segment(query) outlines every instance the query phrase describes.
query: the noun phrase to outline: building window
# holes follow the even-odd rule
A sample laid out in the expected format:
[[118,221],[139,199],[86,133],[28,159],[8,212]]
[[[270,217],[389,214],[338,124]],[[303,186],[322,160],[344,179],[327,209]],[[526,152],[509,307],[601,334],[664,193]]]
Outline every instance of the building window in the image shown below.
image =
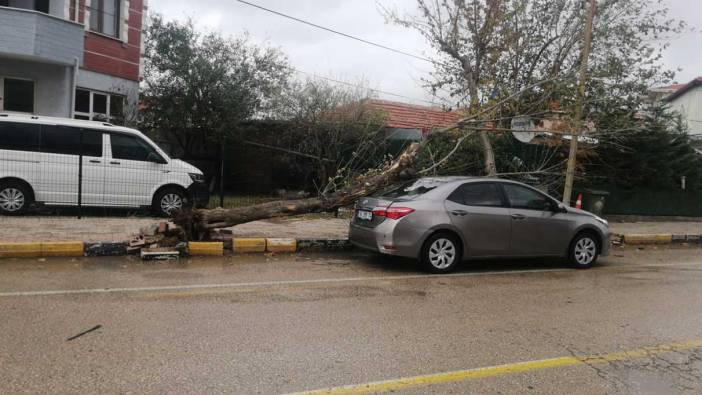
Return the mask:
[[125,96],[84,89],[77,89],[76,92],[74,118],[78,119],[109,122],[120,125],[124,123],[124,112]]
[[30,113],[34,113],[35,109],[35,83],[31,80],[8,78],[0,78],[0,111]]
[[90,8],[89,6],[90,16],[89,24],[90,30],[117,38],[119,38],[120,32],[119,23],[120,25],[121,1],[123,0],[92,0]]
[[0,0],[0,6],[28,9],[37,11],[49,14],[49,0]]

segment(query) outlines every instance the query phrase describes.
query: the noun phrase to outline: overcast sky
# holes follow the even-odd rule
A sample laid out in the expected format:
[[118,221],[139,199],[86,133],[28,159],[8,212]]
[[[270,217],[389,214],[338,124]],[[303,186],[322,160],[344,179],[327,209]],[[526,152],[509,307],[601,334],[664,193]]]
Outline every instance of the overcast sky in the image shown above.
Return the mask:
[[[253,42],[280,48],[288,56],[292,66],[301,71],[354,83],[364,80],[369,87],[405,96],[401,97],[379,94],[381,98],[427,105],[433,102],[440,106],[441,100],[432,97],[421,85],[421,79],[432,68],[429,63],[397,54],[320,30],[240,3],[234,0],[150,0],[150,12],[162,13],[168,19],[184,19],[191,17],[200,28],[235,36],[248,32]],[[248,0],[262,6],[394,48],[417,54],[431,54],[428,43],[414,31],[386,23],[374,0]],[[678,36],[666,51],[664,61],[670,68],[682,68],[677,77],[677,82],[686,82],[702,74],[702,33]],[[685,20],[699,32],[702,28],[702,0],[667,0],[673,17]],[[415,0],[381,0],[381,5],[414,12]]]

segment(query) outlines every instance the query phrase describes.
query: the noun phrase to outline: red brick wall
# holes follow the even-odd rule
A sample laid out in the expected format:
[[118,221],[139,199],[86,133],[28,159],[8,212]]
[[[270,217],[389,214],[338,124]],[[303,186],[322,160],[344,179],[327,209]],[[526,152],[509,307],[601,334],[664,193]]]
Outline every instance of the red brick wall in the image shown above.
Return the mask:
[[[119,39],[109,37],[86,30],[84,60],[82,69],[136,81],[139,81],[139,70],[143,4],[143,0],[130,0],[128,40],[125,42]],[[80,0],[79,21],[83,21],[84,0]]]

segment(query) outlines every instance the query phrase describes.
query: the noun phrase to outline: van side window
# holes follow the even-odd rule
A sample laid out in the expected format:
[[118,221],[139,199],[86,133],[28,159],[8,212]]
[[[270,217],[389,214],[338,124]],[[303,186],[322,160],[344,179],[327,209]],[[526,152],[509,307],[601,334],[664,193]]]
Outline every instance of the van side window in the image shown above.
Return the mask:
[[88,156],[98,157],[102,157],[103,148],[103,144],[102,137],[103,133],[101,131],[93,130],[85,130],[84,128],[82,140],[83,144],[83,155]]
[[7,150],[11,150],[35,152],[39,152],[40,126],[37,124],[22,123],[6,122],[0,122],[0,149]]
[[76,155],[80,155],[80,129],[66,126],[56,125],[41,125],[41,151],[45,153]]
[[146,161],[149,154],[156,151],[154,149],[140,138],[132,136],[119,134],[111,134],[110,137],[112,153],[113,158],[118,159],[142,161]]

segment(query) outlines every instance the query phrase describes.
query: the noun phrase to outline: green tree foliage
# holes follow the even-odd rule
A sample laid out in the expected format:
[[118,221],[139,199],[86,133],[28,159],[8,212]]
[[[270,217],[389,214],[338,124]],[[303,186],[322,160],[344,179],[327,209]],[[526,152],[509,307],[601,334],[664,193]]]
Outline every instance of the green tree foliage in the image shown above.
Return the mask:
[[157,15],[152,17],[147,31],[144,61],[145,66],[144,87],[142,94],[142,128],[167,139],[177,147],[183,157],[190,158],[207,155],[208,147],[220,145],[225,137],[235,132],[238,123],[250,118],[265,108],[271,97],[277,94],[288,79],[290,70],[285,56],[276,49],[258,47],[248,42],[246,37],[231,39],[215,33],[202,34],[196,31],[192,23],[167,22]]
[[303,166],[313,165],[311,173],[315,175],[315,183],[322,193],[330,192],[342,185],[349,177],[379,165],[387,148],[383,123],[383,114],[366,105],[371,92],[360,85],[356,88],[349,88],[334,86],[325,81],[309,80],[302,82],[291,82],[272,103],[270,117],[287,122],[288,130],[276,137],[276,145],[307,155],[306,160],[296,162]]
[[665,189],[680,189],[681,177],[686,176],[687,189],[702,190],[702,156],[690,145],[690,138],[679,116],[665,108],[658,106],[645,111],[643,119],[632,119],[630,123],[639,123],[638,127],[606,134],[601,137],[601,143],[596,149],[597,157],[585,167],[588,178],[592,184],[605,183],[630,188],[635,187]]
[[[495,110],[481,114],[481,120],[493,122],[498,128],[508,129],[513,116],[530,115],[537,119],[555,104],[568,115],[574,112],[578,68],[580,63],[585,9],[583,0],[449,0],[441,1],[417,0],[416,13],[401,13],[396,10],[385,10],[388,20],[420,32],[437,53],[434,71],[425,81],[427,88],[434,92],[448,92],[458,107],[467,107],[467,113],[481,112],[499,102]],[[685,23],[670,18],[663,0],[598,0],[594,24],[593,45],[589,62],[590,75],[585,100],[585,114],[605,141],[620,131],[640,131],[626,135],[632,139],[643,138],[651,124],[638,122],[635,115],[642,110],[648,88],[671,81],[674,73],[665,69],[661,60],[668,39],[687,28]],[[547,184],[547,189],[556,190],[552,185],[561,181],[558,173],[563,170],[567,144],[524,145],[506,133],[490,132],[497,173],[532,173],[540,179],[534,183]],[[465,140],[447,163],[437,168],[438,173],[482,175],[486,173],[474,164],[482,157],[474,142]],[[433,152],[423,154],[424,163],[432,163],[433,157],[440,158],[454,149],[457,136],[446,136],[432,143]],[[589,160],[600,151],[587,150],[583,155]],[[516,174],[525,181],[535,177]],[[660,145],[649,149],[661,149]]]

